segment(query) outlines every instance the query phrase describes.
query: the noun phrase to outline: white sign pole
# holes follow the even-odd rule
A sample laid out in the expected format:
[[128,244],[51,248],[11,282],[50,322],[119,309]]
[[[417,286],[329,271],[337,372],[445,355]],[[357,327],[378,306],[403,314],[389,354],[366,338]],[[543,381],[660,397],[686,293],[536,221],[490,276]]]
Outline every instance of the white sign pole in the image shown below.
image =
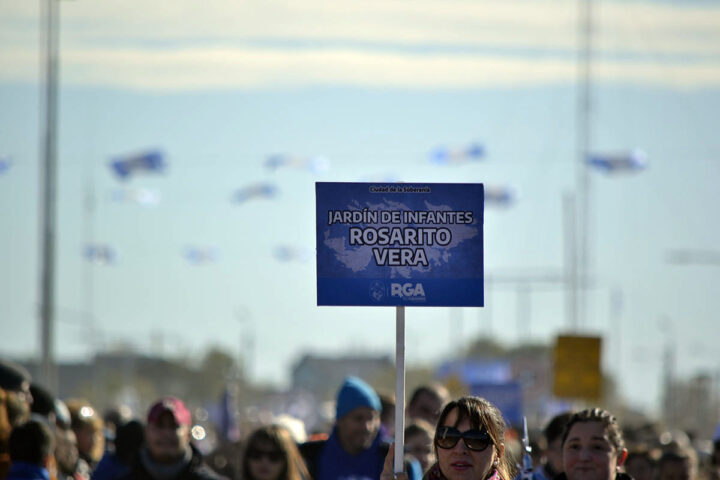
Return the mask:
[[396,306],[396,384],[395,427],[394,473],[399,473],[403,471],[404,461],[405,397],[405,306]]

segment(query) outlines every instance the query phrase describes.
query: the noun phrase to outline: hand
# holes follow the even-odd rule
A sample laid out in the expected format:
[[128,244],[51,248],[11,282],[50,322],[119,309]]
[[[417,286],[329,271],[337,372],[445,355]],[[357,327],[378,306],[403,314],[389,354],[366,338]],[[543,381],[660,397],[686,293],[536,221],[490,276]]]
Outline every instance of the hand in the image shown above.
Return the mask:
[[392,443],[386,456],[382,472],[380,476],[380,480],[408,480],[407,473],[403,472],[394,473],[394,455],[395,445],[396,444]]

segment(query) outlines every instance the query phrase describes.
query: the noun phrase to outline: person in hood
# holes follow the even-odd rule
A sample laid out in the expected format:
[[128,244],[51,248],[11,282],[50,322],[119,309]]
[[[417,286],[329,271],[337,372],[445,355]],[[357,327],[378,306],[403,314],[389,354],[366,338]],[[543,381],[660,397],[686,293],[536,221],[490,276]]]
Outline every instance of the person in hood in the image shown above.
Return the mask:
[[[380,430],[380,422],[381,401],[374,389],[359,377],[347,377],[337,394],[335,425],[328,440],[321,440],[303,443],[300,448],[310,474],[314,480],[379,480],[389,446],[383,439]],[[419,464],[414,460],[407,466],[413,479],[417,479],[421,476]]]

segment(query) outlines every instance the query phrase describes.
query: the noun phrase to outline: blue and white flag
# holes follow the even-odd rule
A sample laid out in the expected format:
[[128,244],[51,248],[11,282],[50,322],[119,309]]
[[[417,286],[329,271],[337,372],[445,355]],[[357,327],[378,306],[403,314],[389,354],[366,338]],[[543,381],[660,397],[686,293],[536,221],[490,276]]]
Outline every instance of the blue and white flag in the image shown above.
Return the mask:
[[143,188],[132,188],[130,189],[119,189],[112,191],[110,197],[112,201],[120,203],[134,203],[146,207],[156,206],[160,201],[160,193],[154,190]]
[[8,156],[0,156],[0,175],[2,175],[8,172],[12,166],[12,161],[10,157]]
[[144,172],[159,173],[164,173],[166,166],[164,154],[158,150],[150,150],[130,155],[125,155],[114,158],[110,163],[110,167],[113,173],[121,180],[125,180],[138,173]]
[[114,248],[106,244],[86,244],[83,249],[83,257],[91,263],[99,265],[106,265],[114,263],[116,256]]
[[459,164],[482,159],[485,155],[485,150],[484,146],[478,143],[474,143],[462,148],[451,148],[443,146],[437,147],[433,149],[430,155],[430,161],[435,164],[444,165]]
[[321,156],[307,157],[284,154],[275,154],[267,157],[264,163],[265,167],[273,171],[274,171],[282,167],[287,167],[310,171],[313,174],[323,173],[329,170],[330,162],[326,157]]
[[258,183],[254,184],[248,185],[237,190],[234,194],[232,200],[236,203],[242,204],[252,199],[261,198],[269,199],[270,198],[274,198],[278,193],[278,189],[274,184],[268,183]]
[[196,265],[210,263],[214,263],[218,258],[218,251],[216,247],[210,246],[187,246],[183,251],[183,257],[190,263]]
[[507,207],[514,203],[517,197],[517,193],[515,188],[509,186],[491,185],[485,185],[484,192],[485,205],[492,206]]
[[285,262],[306,262],[313,258],[313,252],[309,249],[300,247],[284,245],[275,247],[273,254],[278,261]]
[[628,152],[609,154],[592,154],[588,156],[587,161],[588,165],[606,174],[629,173],[644,170],[648,164],[648,155],[642,150],[636,149]]

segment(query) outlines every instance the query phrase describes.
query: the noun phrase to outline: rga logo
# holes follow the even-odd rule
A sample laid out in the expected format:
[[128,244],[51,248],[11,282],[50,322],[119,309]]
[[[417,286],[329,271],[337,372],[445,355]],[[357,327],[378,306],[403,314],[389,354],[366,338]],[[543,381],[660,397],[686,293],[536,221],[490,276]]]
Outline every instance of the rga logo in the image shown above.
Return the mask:
[[375,302],[380,302],[385,298],[386,294],[386,287],[384,283],[380,281],[375,281],[370,284],[369,292],[371,300]]
[[415,301],[425,301],[425,294],[423,286],[421,283],[411,284],[413,283],[406,283],[402,284],[398,283],[391,283],[391,296],[404,298]]

